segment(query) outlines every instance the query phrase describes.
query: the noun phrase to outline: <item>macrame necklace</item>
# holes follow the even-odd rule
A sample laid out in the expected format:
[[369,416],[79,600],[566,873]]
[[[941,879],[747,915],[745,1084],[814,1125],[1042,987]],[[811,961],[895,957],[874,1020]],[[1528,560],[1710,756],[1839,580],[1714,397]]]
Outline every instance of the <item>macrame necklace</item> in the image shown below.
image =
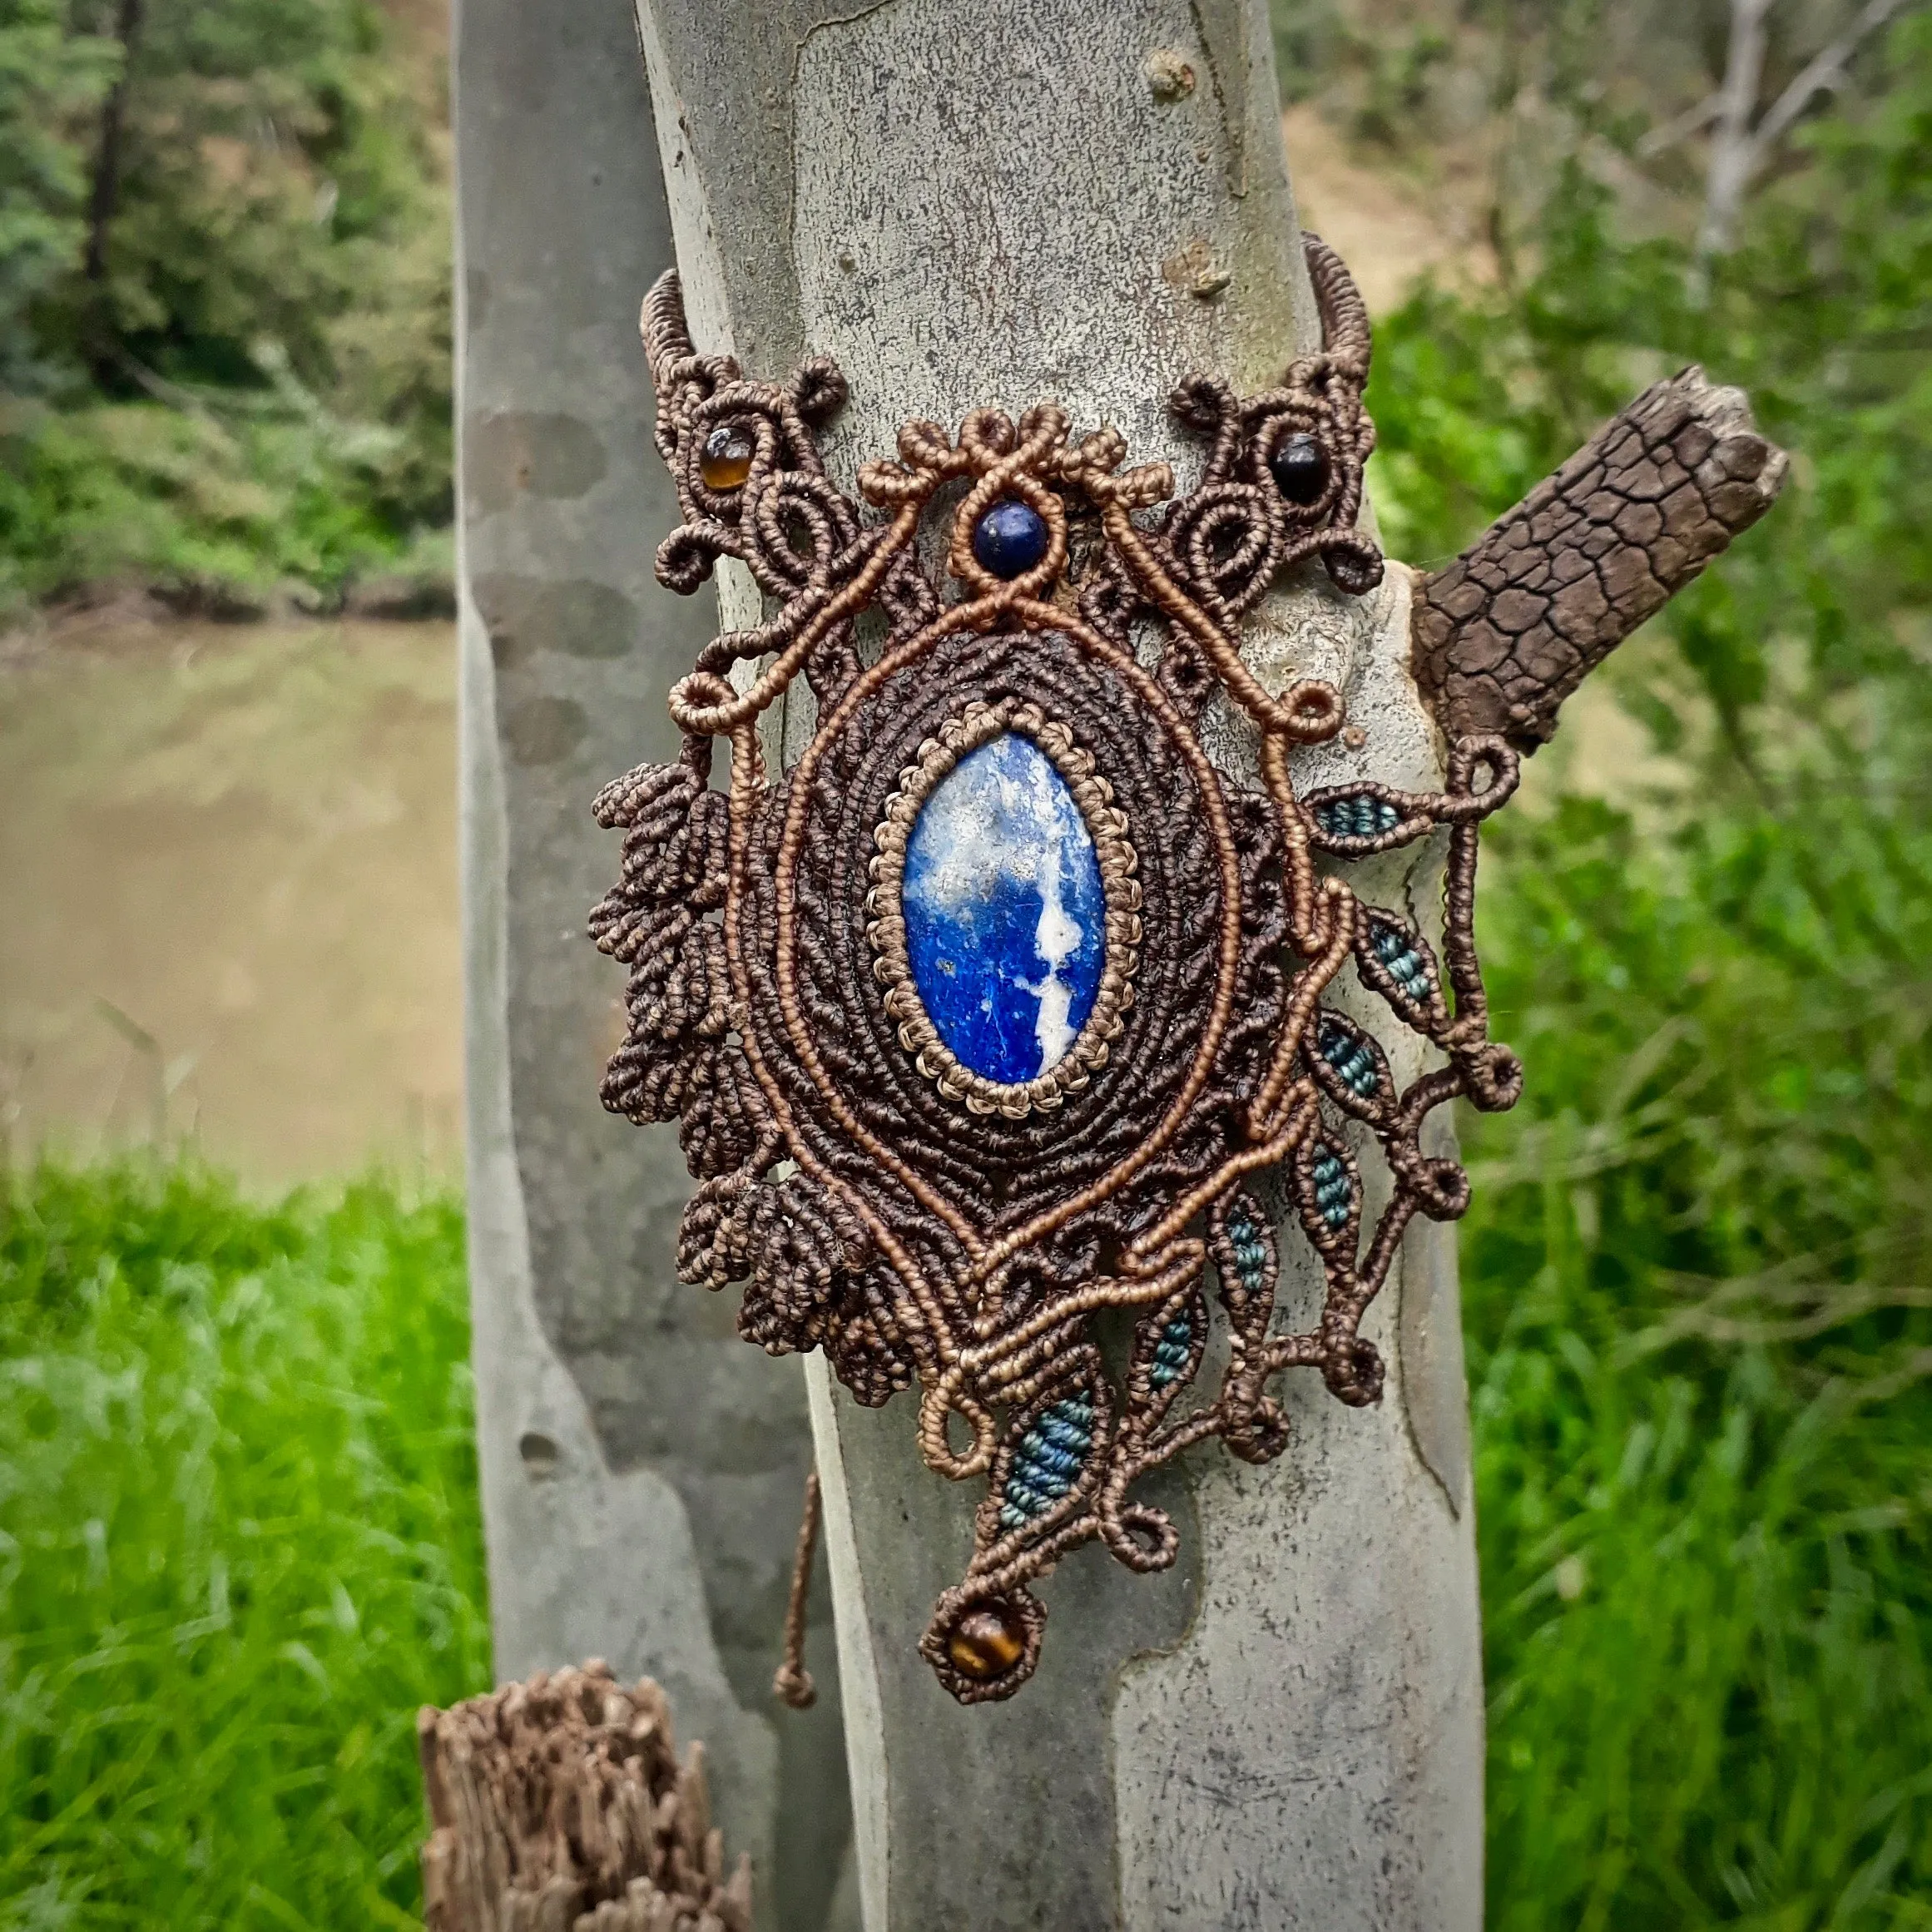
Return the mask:
[[[685,522],[659,548],[660,581],[688,594],[727,556],[747,568],[775,615],[710,644],[669,698],[684,744],[676,763],[640,766],[599,795],[598,821],[624,831],[622,876],[591,919],[596,943],[628,967],[627,1034],[603,1082],[604,1104],[639,1122],[676,1119],[696,1189],[679,1230],[679,1273],[713,1289],[744,1281],[740,1333],[775,1354],[821,1349],[850,1393],[869,1405],[917,1387],[920,1454],[940,1475],[987,1482],[966,1574],[939,1598],[919,1649],[962,1702],[1008,1697],[1037,1667],[1046,1610],[1028,1586],[1072,1548],[1095,1538],[1133,1571],[1168,1567],[1179,1540],[1169,1516],[1132,1494],[1142,1474],[1208,1436],[1254,1464],[1280,1455],[1290,1430],[1269,1383],[1288,1367],[1314,1369],[1344,1404],[1375,1402],[1384,1370],[1359,1327],[1414,1215],[1454,1220],[1469,1199],[1460,1167],[1421,1151],[1424,1117],[1455,1096],[1501,1110],[1520,1092],[1518,1063],[1492,1042],[1471,928],[1479,821],[1511,795],[1518,761],[1500,737],[1463,739],[1437,794],[1361,782],[1296,795],[1290,754],[1343,728],[1338,692],[1310,678],[1271,695],[1241,661],[1241,622],[1286,567],[1315,556],[1347,595],[1379,584],[1383,559],[1356,523],[1373,431],[1360,403],[1370,355],[1366,312],[1337,256],[1306,238],[1325,344],[1252,398],[1196,375],[1172,400],[1207,452],[1198,483],[1179,498],[1167,465],[1131,467],[1115,431],[1073,436],[1059,408],[971,413],[957,436],[916,421],[858,479],[868,515],[828,480],[813,434],[845,401],[844,378],[824,359],[773,385],[692,350],[674,274],[651,291],[642,325],[658,404],[657,445],[676,478]],[[1441,830],[1448,844],[1441,944],[1350,889],[1345,866]],[[1276,1235],[1257,1190],[1277,1175],[1325,1276],[1320,1320],[1305,1333],[1276,1328]],[[1321,995],[1351,959],[1360,982],[1439,1050],[1431,1069],[1400,1090],[1380,1044]],[[1241,786],[1210,763],[1197,727],[1211,699],[1243,714],[1258,739],[1260,786]],[[816,731],[789,772],[768,769],[759,722],[800,680],[815,703]],[[1394,1191],[1368,1231],[1350,1122],[1374,1136]],[[922,567],[916,540],[961,487],[944,557],[950,601]],[[1124,1376],[1109,1375],[1092,1330],[1104,1309],[1128,1310],[1132,1344]],[[1199,1388],[1212,1285],[1227,1330],[1218,1387]],[[868,661],[855,627],[867,612],[884,619],[884,643]],[[731,744],[729,791],[710,786],[716,739]]]

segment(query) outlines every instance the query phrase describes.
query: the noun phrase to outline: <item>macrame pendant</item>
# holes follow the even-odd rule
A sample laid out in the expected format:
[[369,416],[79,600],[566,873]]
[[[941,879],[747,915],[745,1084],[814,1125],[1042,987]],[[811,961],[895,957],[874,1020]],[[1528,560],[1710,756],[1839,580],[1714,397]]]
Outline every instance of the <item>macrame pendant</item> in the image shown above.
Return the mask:
[[[898,458],[860,471],[864,511],[827,480],[813,435],[845,400],[838,370],[815,360],[784,386],[746,381],[731,359],[694,354],[671,275],[645,304],[644,337],[686,522],[659,550],[660,579],[688,593],[726,556],[746,567],[776,614],[711,644],[670,698],[685,744],[677,763],[640,767],[600,795],[599,821],[625,831],[622,879],[592,914],[592,936],[630,968],[627,1036],[604,1082],[605,1104],[638,1122],[677,1118],[697,1189],[681,1225],[680,1274],[713,1288],[745,1281],[740,1332],[775,1354],[819,1349],[861,1403],[917,1390],[919,1451],[940,1475],[986,1484],[965,1576],[940,1598],[920,1650],[962,1702],[1010,1696],[1036,1668],[1046,1612],[1027,1584],[1092,1538],[1137,1572],[1172,1563],[1178,1533],[1133,1488],[1144,1473],[1208,1436],[1257,1464],[1282,1453],[1289,1431],[1270,1380],[1302,1366],[1352,1405],[1377,1399],[1383,1369],[1357,1328],[1414,1214],[1453,1219],[1467,1204],[1463,1172],[1419,1150],[1424,1117],[1454,1095],[1507,1107],[1521,1084],[1516,1062],[1489,1041],[1470,926],[1478,822],[1513,789],[1515,756],[1498,738],[1456,746],[1439,795],[1364,785],[1297,796],[1289,755],[1342,728],[1337,692],[1314,680],[1271,695],[1239,656],[1240,622],[1286,566],[1316,555],[1347,594],[1380,582],[1382,558],[1355,523],[1372,431],[1360,403],[1370,353],[1365,315],[1337,258],[1309,239],[1325,345],[1252,399],[1195,377],[1172,399],[1205,448],[1199,483],[1178,500],[1167,466],[1130,467],[1112,430],[1073,438],[1057,407],[903,429]],[[1346,864],[1441,830],[1449,850],[1442,944],[1350,889]],[[1348,960],[1361,982],[1439,1049],[1432,1069],[1400,1092],[1376,1039],[1321,998]],[[1326,1277],[1318,1325],[1295,1333],[1276,1323],[1275,1198],[1284,1193]],[[1259,785],[1238,785],[1209,761],[1197,728],[1210,704],[1246,717],[1258,747]],[[815,728],[789,771],[768,766],[760,720],[809,692]],[[1370,1231],[1350,1132],[1380,1143],[1395,1190]],[[1108,1308],[1132,1323],[1125,1374],[1109,1373],[1092,1327]],[[1225,1366],[1203,1387],[1202,1358],[1214,1319],[1226,1328]],[[920,562],[927,531],[944,541],[944,587]],[[716,739],[731,743],[729,793],[711,788]]]

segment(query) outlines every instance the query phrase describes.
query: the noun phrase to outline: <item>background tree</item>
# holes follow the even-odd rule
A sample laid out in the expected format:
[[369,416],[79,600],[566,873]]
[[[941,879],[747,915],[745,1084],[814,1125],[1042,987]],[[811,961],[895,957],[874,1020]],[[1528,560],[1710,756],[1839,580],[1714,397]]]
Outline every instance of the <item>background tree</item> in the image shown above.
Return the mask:
[[397,562],[417,533],[448,518],[448,205],[443,155],[435,41],[364,0],[73,0],[65,7],[22,0],[3,42],[0,112],[7,121],[7,215],[0,232],[0,295],[10,305],[0,526],[7,563],[0,592],[17,599],[134,577],[191,597],[259,601],[290,577],[323,597]]
[[498,1681],[601,1656],[626,1680],[648,1673],[671,1694],[681,1736],[704,1740],[716,1816],[732,1850],[753,1855],[760,1929],[821,1932],[850,1835],[833,1646],[822,1627],[810,1660],[823,1694],[813,1711],[789,1712],[772,1693],[810,1449],[801,1378],[735,1337],[726,1310],[675,1281],[675,1238],[686,1182],[675,1128],[636,1129],[599,1105],[600,1063],[622,1036],[621,983],[585,936],[586,915],[608,882],[612,847],[591,805],[610,777],[677,741],[657,694],[703,643],[705,616],[653,582],[653,532],[676,501],[650,442],[649,382],[636,334],[640,292],[670,263],[670,234],[648,102],[630,21],[602,0],[532,10],[523,0],[463,0],[456,18],[454,74],[461,192],[461,671],[468,1192],[479,1439]]
[[116,80],[112,49],[92,38],[72,39],[64,32],[58,0],[9,0],[0,13],[0,383],[17,391],[43,385],[71,346],[51,341],[35,324],[37,309],[55,286],[72,275],[82,254],[87,180],[85,151],[77,134],[89,110],[97,110]]

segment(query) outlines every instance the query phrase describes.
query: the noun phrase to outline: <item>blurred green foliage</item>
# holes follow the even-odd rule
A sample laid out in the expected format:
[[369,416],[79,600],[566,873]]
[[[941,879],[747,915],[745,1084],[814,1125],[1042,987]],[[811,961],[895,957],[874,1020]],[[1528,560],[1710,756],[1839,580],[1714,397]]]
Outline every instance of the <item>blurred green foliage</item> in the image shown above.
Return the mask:
[[97,111],[117,68],[117,55],[101,37],[68,37],[57,0],[6,0],[0,6],[0,381],[11,389],[44,379],[45,352],[34,326],[34,311],[79,264],[84,238],[80,214],[86,198],[87,173],[83,151],[67,134],[87,111]]
[[1859,98],[1805,135],[1804,163],[1758,200],[1739,250],[1701,268],[1672,240],[1621,240],[1612,197],[1577,162],[1562,171],[1512,275],[1487,290],[1424,289],[1377,329],[1375,490],[1392,551],[1421,561],[1447,557],[1555,465],[1640,384],[1693,360],[1750,389],[1760,423],[1794,455],[1781,503],[1599,676],[1648,727],[1664,776],[1616,805],[1581,795],[1505,815],[1487,830],[1482,934],[1500,1034],[1524,1053],[1529,1086],[1514,1115],[1464,1122],[1476,1196],[1464,1240],[1491,1715],[1489,1903],[1495,1929],[1932,1925],[1932,537],[1923,513],[1932,493],[1932,17],[1919,12],[1893,29]]
[[13,1177],[0,1207],[0,1926],[240,1929],[417,1926],[422,1813],[414,1712],[488,1687],[488,1650],[472,1427],[460,1209],[447,1198],[414,1203],[380,1181],[262,1210],[205,1172],[136,1163],[77,1173],[49,1167]]
[[[1464,1239],[1490,1719],[1489,1882],[1494,1927],[1922,1926],[1932,1914],[1932,1338],[1923,1237],[1928,1115],[1923,945],[1932,929],[1932,840],[1909,842],[1917,895],[1870,944],[1855,939],[1872,896],[1905,872],[1855,800],[1812,820],[1744,813],[1670,845],[1598,802],[1571,799],[1550,817],[1497,830],[1484,929],[1501,1034],[1525,1053],[1530,1086],[1518,1116],[1465,1132],[1477,1197]],[[1830,958],[1815,954],[1821,899],[1840,923]]]
[[424,534],[447,527],[450,509],[448,233],[439,70],[371,0],[0,0],[0,607],[122,582],[155,585],[184,602],[263,603],[285,585],[325,604],[360,577],[437,562]]

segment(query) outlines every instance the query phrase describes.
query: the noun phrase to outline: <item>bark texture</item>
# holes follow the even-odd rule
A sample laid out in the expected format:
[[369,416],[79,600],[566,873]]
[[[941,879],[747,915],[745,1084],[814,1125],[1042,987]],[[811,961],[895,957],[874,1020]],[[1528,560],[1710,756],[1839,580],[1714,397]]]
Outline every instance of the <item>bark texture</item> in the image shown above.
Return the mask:
[[1446,569],[1417,581],[1413,620],[1414,676],[1447,736],[1499,732],[1522,751],[1533,751],[1554,734],[1558,708],[1591,670],[1770,508],[1785,480],[1787,457],[1755,429],[1744,393],[1712,385],[1696,366],[1650,388]]
[[419,1745],[433,1830],[422,1852],[428,1932],[751,1932],[751,1881],[748,1856],[726,1879],[722,1831],[711,1825],[702,1745],[694,1742],[681,1768],[677,1761],[670,1707],[661,1687],[646,1678],[626,1689],[600,1660],[537,1677],[440,1712],[427,1707],[419,1714]]

